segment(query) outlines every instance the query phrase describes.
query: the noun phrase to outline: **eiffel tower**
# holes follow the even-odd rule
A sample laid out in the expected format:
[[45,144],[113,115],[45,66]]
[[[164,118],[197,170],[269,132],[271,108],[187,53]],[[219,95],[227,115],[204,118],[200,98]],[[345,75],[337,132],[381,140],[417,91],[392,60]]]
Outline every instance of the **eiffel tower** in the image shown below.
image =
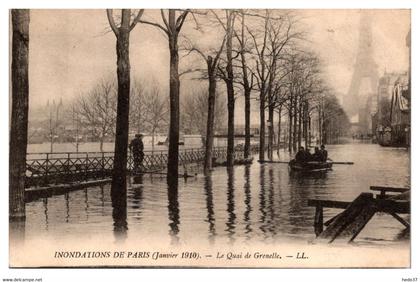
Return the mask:
[[[353,75],[347,95],[344,98],[344,107],[348,116],[352,121],[357,123],[359,127],[359,131],[368,131],[370,121],[371,106],[367,105],[369,101],[373,101],[377,88],[379,76],[377,68],[378,68],[373,58],[372,33],[371,22],[371,18],[368,11],[361,11],[359,30],[359,43]],[[370,87],[366,87],[366,82],[369,82]]]

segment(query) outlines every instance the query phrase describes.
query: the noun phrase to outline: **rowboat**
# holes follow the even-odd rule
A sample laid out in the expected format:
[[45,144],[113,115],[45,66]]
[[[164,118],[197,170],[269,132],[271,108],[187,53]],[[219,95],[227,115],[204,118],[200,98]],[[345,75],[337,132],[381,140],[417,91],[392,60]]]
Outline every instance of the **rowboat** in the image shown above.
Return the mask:
[[304,172],[324,172],[328,171],[332,169],[333,162],[329,160],[325,161],[327,162],[311,161],[302,163],[300,162],[296,162],[294,159],[289,162],[289,167],[291,171]]

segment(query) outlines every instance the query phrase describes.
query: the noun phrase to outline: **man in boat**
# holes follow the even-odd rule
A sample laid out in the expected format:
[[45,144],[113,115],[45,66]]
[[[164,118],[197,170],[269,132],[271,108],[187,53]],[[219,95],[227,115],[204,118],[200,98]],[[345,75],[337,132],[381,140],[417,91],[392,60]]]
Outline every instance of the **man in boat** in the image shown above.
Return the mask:
[[134,172],[138,172],[139,171],[143,161],[144,155],[144,147],[142,139],[143,135],[141,134],[136,134],[134,139],[131,142],[129,146],[131,152],[133,157],[134,167]]
[[303,163],[307,161],[306,155],[306,151],[305,151],[304,147],[300,146],[298,151],[295,156],[295,161],[298,163]]
[[323,160],[323,156],[319,148],[320,147],[315,147],[315,151],[313,155],[312,156],[313,161],[322,162]]
[[328,158],[328,152],[329,151],[325,150],[325,146],[323,145],[321,145],[320,156],[321,154],[321,160],[322,162],[326,162]]
[[305,162],[313,161],[313,156],[310,151],[310,148],[306,148],[305,151]]

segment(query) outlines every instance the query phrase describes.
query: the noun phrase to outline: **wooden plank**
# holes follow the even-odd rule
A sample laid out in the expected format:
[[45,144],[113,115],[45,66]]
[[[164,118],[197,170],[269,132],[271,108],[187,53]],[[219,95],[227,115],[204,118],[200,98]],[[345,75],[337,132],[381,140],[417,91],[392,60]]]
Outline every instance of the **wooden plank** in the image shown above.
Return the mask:
[[368,205],[362,208],[362,209],[352,222],[346,227],[340,235],[341,237],[345,237],[350,236],[349,242],[353,241],[363,229],[374,215],[375,215],[376,211],[377,211],[374,205]]
[[410,224],[405,220],[398,215],[399,214],[393,213],[388,213],[390,214],[402,224],[407,228],[410,228]]
[[357,235],[370,219],[371,217],[371,211],[374,211],[374,199],[372,193],[361,193],[340,215],[336,217],[334,221],[318,236],[319,238],[330,239],[329,243],[333,241],[342,233],[347,236],[352,236]]
[[408,188],[393,187],[379,186],[370,186],[370,190],[374,191],[395,192],[401,193],[406,192],[411,190]]
[[325,208],[331,208],[346,209],[351,203],[352,202],[343,201],[325,200],[308,199],[308,206],[312,206],[316,207],[320,205],[321,206]]
[[340,216],[341,213],[340,213],[336,215],[325,222],[324,225],[327,226],[331,224],[331,222],[332,222],[339,216]]

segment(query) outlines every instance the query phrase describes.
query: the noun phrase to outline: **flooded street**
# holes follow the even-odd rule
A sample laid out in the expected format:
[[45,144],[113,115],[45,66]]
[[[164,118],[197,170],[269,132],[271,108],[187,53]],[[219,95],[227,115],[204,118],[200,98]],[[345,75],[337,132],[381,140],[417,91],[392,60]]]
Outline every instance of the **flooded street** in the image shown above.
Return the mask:
[[[363,192],[369,192],[369,186],[376,185],[403,187],[410,187],[410,161],[409,152],[405,149],[381,147],[375,144],[354,143],[343,145],[332,145],[327,147],[330,158],[336,161],[352,161],[355,165],[334,165],[332,170],[325,174],[305,175],[289,174],[287,164],[260,164],[254,160],[254,164],[247,166],[237,166],[230,170],[217,167],[209,178],[199,174],[194,178],[180,179],[178,188],[169,193],[165,177],[145,175],[141,178],[132,178],[128,187],[127,212],[127,219],[113,219],[113,212],[110,194],[110,185],[99,187],[93,187],[46,199],[40,199],[26,205],[26,223],[25,238],[29,240],[34,238],[79,240],[105,237],[117,235],[116,229],[121,238],[140,238],[145,240],[157,238],[162,242],[175,243],[198,243],[206,241],[210,244],[227,243],[250,243],[254,242],[281,243],[292,241],[309,242],[315,237],[313,227],[315,208],[306,206],[308,199],[321,199],[351,201]],[[409,243],[407,236],[401,238],[404,227],[388,214],[376,214],[354,243],[370,246]],[[341,211],[336,209],[326,209],[324,215],[325,221]],[[288,155],[282,151],[279,159],[288,160]]]

